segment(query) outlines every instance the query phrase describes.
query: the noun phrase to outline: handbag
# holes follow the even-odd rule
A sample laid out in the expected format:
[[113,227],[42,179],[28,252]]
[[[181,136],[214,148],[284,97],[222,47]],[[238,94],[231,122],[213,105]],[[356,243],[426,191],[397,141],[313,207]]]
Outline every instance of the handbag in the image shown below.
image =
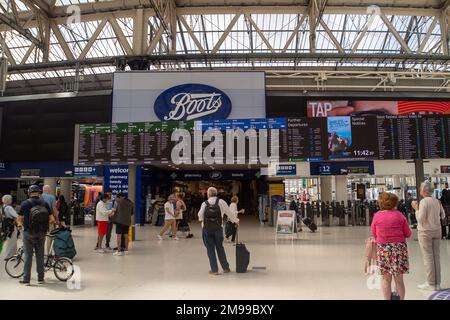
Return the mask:
[[365,274],[369,274],[374,272],[374,271],[371,267],[371,266],[376,264],[377,254],[376,255],[377,247],[376,241],[372,236],[365,241],[365,258],[366,256],[365,263],[365,269],[364,267]]

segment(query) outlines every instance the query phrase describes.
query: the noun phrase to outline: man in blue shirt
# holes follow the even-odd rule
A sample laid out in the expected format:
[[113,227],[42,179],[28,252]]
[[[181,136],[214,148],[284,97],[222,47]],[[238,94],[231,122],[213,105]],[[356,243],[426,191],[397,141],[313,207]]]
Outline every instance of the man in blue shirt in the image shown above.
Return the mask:
[[30,186],[28,191],[29,199],[22,202],[17,220],[18,225],[23,226],[23,231],[24,267],[24,276],[20,283],[30,286],[33,251],[35,252],[38,277],[38,284],[44,283],[44,245],[46,236],[46,232],[35,234],[30,232],[30,211],[35,206],[44,206],[49,213],[49,224],[54,223],[54,218],[48,205],[40,196],[40,190],[37,185]]

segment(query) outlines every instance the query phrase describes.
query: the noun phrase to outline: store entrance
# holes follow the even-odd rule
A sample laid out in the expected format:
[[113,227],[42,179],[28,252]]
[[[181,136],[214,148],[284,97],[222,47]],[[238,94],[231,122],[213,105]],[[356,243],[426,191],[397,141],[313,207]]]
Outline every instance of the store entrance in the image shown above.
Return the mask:
[[218,196],[229,204],[233,196],[239,197],[238,209],[244,209],[246,216],[258,216],[258,192],[261,192],[267,182],[263,179],[259,177],[259,170],[213,170],[184,171],[178,170],[162,170],[159,168],[149,167],[145,167],[142,174],[142,183],[143,199],[145,199],[146,217],[146,222],[149,222],[152,209],[156,206],[161,207],[171,193],[181,193],[184,197],[185,202],[188,208],[187,213],[189,220],[197,220],[197,214],[201,205],[207,198],[207,189],[214,186],[218,191]]

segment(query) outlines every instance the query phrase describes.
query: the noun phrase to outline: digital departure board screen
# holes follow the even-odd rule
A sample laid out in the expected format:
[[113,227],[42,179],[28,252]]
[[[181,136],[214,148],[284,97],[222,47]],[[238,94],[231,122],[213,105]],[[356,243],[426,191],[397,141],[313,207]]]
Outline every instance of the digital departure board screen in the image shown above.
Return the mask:
[[449,158],[450,156],[449,151],[450,147],[449,145],[450,131],[448,130],[448,126],[450,118],[446,117],[447,118],[432,116],[421,116],[419,129],[421,141],[420,145],[421,149],[421,154],[422,158],[429,159]]
[[94,163],[97,164],[110,163],[110,150],[111,144],[110,146],[111,132],[111,124],[95,124],[94,145]]
[[450,115],[417,115],[395,116],[390,115],[372,116],[365,115],[321,118],[287,118],[234,120],[149,122],[100,124],[84,124],[79,126],[78,164],[164,164],[173,162],[172,153],[178,153],[188,163],[196,164],[209,163],[206,158],[214,158],[213,163],[266,163],[274,158],[280,161],[332,161],[388,159],[429,159],[448,158],[450,154]]
[[377,128],[379,152],[379,159],[416,159],[421,158],[420,143],[421,145],[420,133],[419,129],[420,125],[420,120],[419,116],[412,115],[408,116],[377,116]]
[[327,141],[326,132],[326,119],[320,118],[287,118],[287,130],[282,130],[281,147],[283,156],[282,159],[288,159],[289,161],[310,160],[322,160],[326,158]]
[[95,139],[95,124],[84,124],[79,126],[79,139],[78,158],[78,162],[81,164],[90,163],[94,163]]

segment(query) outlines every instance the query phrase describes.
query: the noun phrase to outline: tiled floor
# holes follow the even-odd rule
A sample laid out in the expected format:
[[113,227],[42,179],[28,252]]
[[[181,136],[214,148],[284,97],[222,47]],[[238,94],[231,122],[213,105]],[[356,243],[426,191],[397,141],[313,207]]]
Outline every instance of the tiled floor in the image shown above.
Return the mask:
[[[78,254],[74,262],[80,267],[81,281],[81,289],[69,289],[66,283],[58,282],[51,272],[47,277],[48,283],[43,286],[21,287],[17,280],[9,278],[2,267],[0,273],[0,299],[381,299],[379,290],[368,290],[366,282],[367,278],[363,273],[364,241],[369,233],[368,227],[323,227],[313,234],[309,232],[302,232],[297,240],[292,240],[288,237],[275,239],[273,228],[260,226],[253,218],[246,218],[241,222],[240,239],[246,243],[251,255],[251,267],[266,267],[243,274],[234,273],[212,277],[208,273],[209,267],[205,249],[200,237],[200,227],[197,222],[191,226],[196,236],[192,239],[171,240],[157,241],[156,236],[159,227],[149,226],[137,228],[137,241],[133,243],[129,255],[121,257],[93,252],[97,231],[91,227],[75,227],[74,234]],[[430,293],[416,289],[416,285],[424,281],[424,272],[417,241],[411,240],[409,244],[411,271],[405,278],[408,299],[427,299]],[[450,241],[443,240],[441,249],[443,278],[443,287],[450,284],[450,275],[447,271],[450,264]],[[226,244],[226,250],[231,267],[235,265],[234,248],[231,244]]]

